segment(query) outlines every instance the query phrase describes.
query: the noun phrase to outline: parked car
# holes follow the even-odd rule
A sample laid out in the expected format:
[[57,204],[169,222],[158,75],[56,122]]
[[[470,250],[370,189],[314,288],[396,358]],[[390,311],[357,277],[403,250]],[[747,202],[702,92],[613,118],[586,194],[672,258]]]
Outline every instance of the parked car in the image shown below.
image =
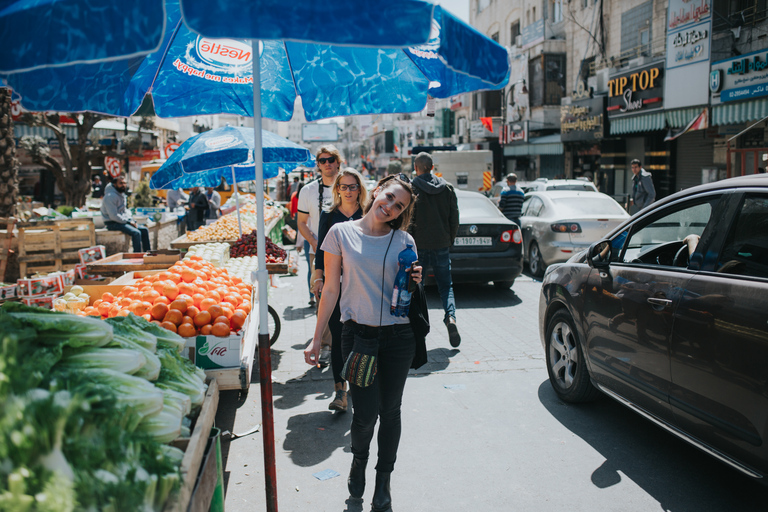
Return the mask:
[[[486,283],[492,280],[495,286],[506,289],[510,288],[523,269],[523,248],[522,237],[518,226],[504,216],[490,200],[481,193],[456,190],[459,209],[460,223],[458,233],[450,252],[452,276],[454,283]],[[433,283],[433,275],[427,275],[427,284]]]
[[527,193],[520,219],[523,235],[524,244],[527,249],[525,258],[533,275],[539,277],[549,265],[567,260],[599,239],[630,216],[612,197],[593,191],[555,191]]
[[720,181],[687,189],[658,201],[615,228],[606,237],[567,262],[550,268],[543,281],[539,309],[539,325],[550,381],[557,395],[566,402],[581,402],[595,398],[599,390],[653,422],[746,475],[764,480],[768,473],[768,371],[768,326],[765,313],[768,294],[768,175],[754,175]]
[[595,185],[587,177],[581,177],[574,179],[557,179],[539,178],[531,182],[527,182],[525,192],[538,191],[564,190],[581,191],[598,191]]

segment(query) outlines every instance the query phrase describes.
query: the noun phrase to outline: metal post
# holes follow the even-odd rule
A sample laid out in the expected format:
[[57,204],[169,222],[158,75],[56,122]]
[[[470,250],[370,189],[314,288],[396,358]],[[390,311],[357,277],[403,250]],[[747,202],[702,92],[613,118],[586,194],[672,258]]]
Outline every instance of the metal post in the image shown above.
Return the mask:
[[271,355],[268,330],[268,305],[267,301],[268,285],[268,272],[266,268],[266,256],[263,175],[263,162],[261,128],[262,120],[261,113],[260,80],[260,49],[259,40],[253,39],[252,43],[253,61],[253,83],[254,157],[258,227],[257,247],[258,255],[258,272],[259,332],[258,336],[259,356],[259,368],[261,399],[265,474],[266,506],[267,512],[277,512],[276,460],[275,456],[274,423],[271,369]]
[[235,173],[234,166],[231,166],[232,176],[232,186],[234,187],[234,191],[236,206],[237,217],[240,237],[242,237],[243,233],[241,220],[241,216],[239,204],[239,197],[238,190]]

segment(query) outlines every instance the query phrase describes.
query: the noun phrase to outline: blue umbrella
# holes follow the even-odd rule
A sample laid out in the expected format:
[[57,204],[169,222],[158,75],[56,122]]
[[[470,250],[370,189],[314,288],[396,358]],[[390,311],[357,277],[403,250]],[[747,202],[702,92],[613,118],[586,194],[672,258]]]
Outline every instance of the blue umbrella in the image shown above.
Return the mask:
[[[240,235],[242,235],[242,227],[239,208],[239,196],[236,183],[256,180],[256,172],[254,158],[254,131],[250,128],[225,126],[199,134],[185,141],[153,175],[150,181],[150,187],[154,189],[174,189],[200,187],[217,187],[223,179],[235,187],[235,199]],[[277,176],[281,167],[287,170],[300,166],[312,157],[307,149],[269,131],[261,130],[263,171],[263,179]]]
[[[174,25],[165,26],[164,0],[133,0],[129,2],[117,2],[113,0],[10,0],[0,3],[0,33],[9,47],[0,53],[0,73],[13,72],[78,63],[94,63],[150,53],[159,47],[165,30],[173,31]],[[232,37],[252,39],[273,39],[376,46],[408,46],[424,43],[429,37],[433,5],[425,0],[368,0],[362,4],[357,0],[335,0],[331,2],[319,2],[315,0],[293,0],[289,3],[279,0],[184,0],[183,7],[186,22],[193,30],[210,37]],[[316,24],[307,20],[325,24],[332,29],[318,30]],[[381,18],[388,19],[388,23],[381,23]]]
[[[435,7],[430,41],[424,45],[404,49],[338,46],[268,40],[259,42],[262,116],[281,121],[291,119],[296,95],[301,96],[306,118],[312,120],[347,115],[422,111],[429,96],[443,98],[480,89],[498,89],[505,86],[510,76],[506,50],[439,7]],[[30,111],[91,111],[128,117],[140,107],[146,93],[151,92],[156,114],[161,117],[224,113],[253,116],[253,52],[250,42],[236,39],[211,39],[192,32],[183,24],[177,0],[166,3],[168,29],[160,50],[145,57],[43,69],[5,75],[5,81],[22,96],[21,104]]]

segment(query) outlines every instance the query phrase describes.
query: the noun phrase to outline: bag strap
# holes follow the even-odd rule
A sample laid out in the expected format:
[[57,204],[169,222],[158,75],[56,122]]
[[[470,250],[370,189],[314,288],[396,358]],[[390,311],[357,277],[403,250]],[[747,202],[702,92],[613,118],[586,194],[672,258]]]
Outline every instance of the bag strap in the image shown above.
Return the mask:
[[381,297],[380,310],[380,319],[379,326],[381,326],[383,317],[383,313],[382,311],[383,307],[384,289],[383,289],[385,277],[386,259],[390,247],[396,230],[392,228],[392,232],[384,257],[382,271]]

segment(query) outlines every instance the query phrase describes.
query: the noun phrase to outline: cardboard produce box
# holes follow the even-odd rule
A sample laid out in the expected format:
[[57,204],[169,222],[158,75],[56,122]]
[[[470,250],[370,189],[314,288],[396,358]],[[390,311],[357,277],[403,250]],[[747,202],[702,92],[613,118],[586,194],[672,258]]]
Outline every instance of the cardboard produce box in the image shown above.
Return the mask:
[[57,295],[62,293],[65,286],[62,273],[58,273],[53,275],[20,279],[17,280],[17,290],[18,296],[27,298],[40,297],[48,295]]

